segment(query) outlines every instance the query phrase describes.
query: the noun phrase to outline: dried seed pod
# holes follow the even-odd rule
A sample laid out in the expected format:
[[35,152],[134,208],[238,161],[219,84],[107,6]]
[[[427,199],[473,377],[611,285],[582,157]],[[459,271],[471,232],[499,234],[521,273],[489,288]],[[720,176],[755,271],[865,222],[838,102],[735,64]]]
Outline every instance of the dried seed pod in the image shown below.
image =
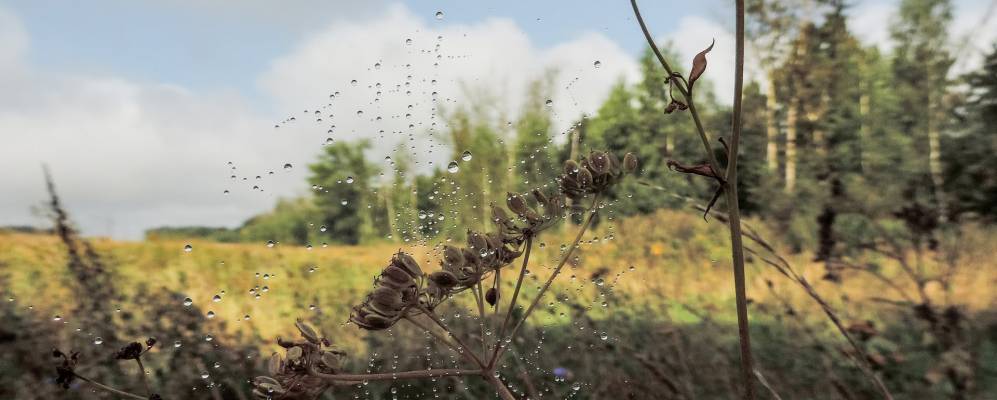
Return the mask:
[[301,359],[303,355],[303,351],[301,347],[295,347],[288,349],[286,356],[289,363],[295,363]]
[[579,165],[573,160],[568,160],[564,162],[563,170],[563,174],[567,176],[575,176],[579,171]]
[[402,252],[398,252],[394,257],[392,261],[393,264],[401,267],[414,278],[421,277],[423,274],[421,269],[415,259],[409,255]]
[[597,151],[592,151],[588,157],[588,166],[590,167],[591,173],[595,176],[606,174],[610,172],[611,165],[609,157],[605,153]]
[[138,359],[141,355],[143,350],[143,346],[137,342],[132,342],[118,350],[115,355],[115,359],[121,360],[125,360]]
[[577,180],[578,186],[584,190],[588,190],[592,186],[594,178],[592,173],[586,168],[579,171]]
[[475,249],[479,253],[487,248],[487,243],[484,237],[481,233],[475,232],[468,232],[467,242],[470,248]]
[[319,344],[319,336],[316,331],[301,319],[300,318],[296,320],[295,325],[303,337],[310,342],[314,344]]
[[465,258],[461,250],[454,246],[447,245],[444,249],[444,259],[447,263],[452,265],[457,268],[459,268],[465,262]]
[[278,353],[274,352],[269,359],[267,364],[268,372],[272,375],[277,375],[283,372],[283,363],[281,357]]
[[456,275],[451,272],[447,271],[438,271],[429,275],[429,279],[441,287],[445,288],[449,288],[454,286],[458,284],[458,279]]
[[493,287],[488,290],[485,295],[485,299],[488,303],[489,305],[494,306],[496,303],[498,299],[499,295],[498,296],[498,291]]
[[631,173],[635,172],[638,166],[638,161],[636,157],[633,153],[628,153],[624,156],[623,165],[624,168],[627,173]]
[[520,196],[512,193],[507,193],[507,205],[510,210],[518,215],[522,217],[525,214],[530,211],[527,205],[525,200]]

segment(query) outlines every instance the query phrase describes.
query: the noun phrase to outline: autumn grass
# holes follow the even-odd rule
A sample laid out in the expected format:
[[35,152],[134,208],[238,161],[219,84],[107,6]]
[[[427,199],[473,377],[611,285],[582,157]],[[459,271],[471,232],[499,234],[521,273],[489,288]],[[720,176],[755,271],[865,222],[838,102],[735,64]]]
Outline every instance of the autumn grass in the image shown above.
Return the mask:
[[[192,253],[183,252],[184,241],[124,242],[97,240],[94,244],[116,269],[118,288],[129,299],[146,291],[164,288],[190,297],[200,309],[217,313],[213,321],[225,321],[225,330],[266,338],[294,336],[294,319],[300,317],[316,322],[340,346],[361,351],[364,332],[343,324],[352,304],[369,289],[372,278],[385,266],[384,254],[395,252],[400,246],[392,243],[307,249],[280,245],[270,249],[263,244],[228,244],[194,241]],[[709,307],[726,304],[733,296],[725,288],[730,266],[725,245],[712,239],[725,228],[721,223],[703,224],[700,217],[679,211],[660,211],[654,215],[604,223],[585,236],[578,252],[552,287],[554,296],[593,305],[589,315],[597,319],[612,313],[635,313],[648,308],[671,312],[692,324],[698,320],[682,306]],[[4,234],[0,236],[0,262],[10,279],[10,294],[42,316],[62,315],[72,327],[70,279],[66,272],[64,250],[55,236]],[[992,256],[997,249],[997,236],[987,228],[967,227],[960,253],[966,268],[961,268],[952,290],[952,302],[964,305],[970,313],[997,307],[997,295],[990,288],[997,278],[997,261]],[[847,276],[843,285],[821,280],[824,265],[810,262],[812,255],[804,253],[787,257],[808,280],[851,320],[878,319],[885,309],[874,300],[889,295],[881,283],[862,275]],[[535,263],[523,287],[524,296],[531,298],[558,259],[562,249],[550,243],[563,243],[565,238],[549,235],[534,248]],[[753,279],[747,282],[754,301],[769,302],[765,280],[780,281],[775,272],[758,262],[748,262]],[[783,284],[780,293],[800,310],[815,310],[802,317],[820,321],[820,315],[804,292]],[[595,287],[600,282],[626,299],[620,304],[604,307]],[[435,265],[428,247],[405,247],[425,265]],[[711,312],[714,320],[734,322],[734,314],[722,306]],[[887,260],[879,260],[885,277],[898,277],[901,272]],[[532,318],[539,323],[558,323],[558,316],[541,313]],[[942,288],[930,286],[926,290],[940,296]],[[210,299],[223,291],[222,301],[215,303]],[[250,290],[259,287],[261,297],[257,300]]]

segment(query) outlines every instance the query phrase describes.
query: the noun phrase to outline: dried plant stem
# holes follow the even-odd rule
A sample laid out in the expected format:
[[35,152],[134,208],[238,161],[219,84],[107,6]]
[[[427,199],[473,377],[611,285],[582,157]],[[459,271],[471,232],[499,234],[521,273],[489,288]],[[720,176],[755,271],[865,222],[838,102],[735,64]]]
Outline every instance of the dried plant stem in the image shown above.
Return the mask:
[[152,393],[146,374],[146,371],[140,357],[135,358],[138,365],[140,372],[140,377],[147,394],[151,395]]
[[518,400],[509,390],[501,380],[500,378],[496,377],[494,373],[486,372],[483,376],[492,386],[496,388],[497,393],[502,400]]
[[[588,216],[583,224],[580,228],[574,240],[544,285],[538,292],[531,303],[513,329],[507,338],[510,342],[515,338],[519,330],[532,313],[563,267],[567,262],[578,247],[581,240],[584,234],[590,226],[597,213],[599,201],[599,194],[594,194],[591,205],[587,211]],[[504,346],[498,345],[497,352],[489,364],[494,366],[503,355]],[[513,311],[510,308],[509,312]]]
[[327,374],[311,370],[310,375],[331,381],[346,382],[381,381],[385,380],[408,379],[437,378],[437,377],[482,375],[483,370],[469,369],[429,369],[423,370],[388,373],[366,374]]
[[[676,86],[689,108],[690,113],[696,126],[699,135],[704,146],[707,150],[707,158],[712,168],[717,172],[722,171],[718,162],[712,150],[711,140],[704,127],[698,112],[695,106],[691,93],[687,88],[681,79],[675,79]],[[631,0],[631,4],[636,18],[649,45],[659,62],[666,71],[670,80],[672,76],[676,76],[676,72],[672,69],[655,43],[641,15],[635,0]]]
[[485,339],[485,322],[487,317],[485,312],[483,288],[480,280],[473,288],[476,299],[479,315],[479,319],[478,323],[479,329],[480,340],[482,348],[482,354],[487,354],[488,350],[488,345]]
[[449,336],[453,338],[462,351],[472,358],[475,363],[480,367],[484,369],[485,365],[476,354],[472,351],[470,347],[468,346],[443,323],[435,313],[423,308],[421,311],[431,319],[435,323],[446,332]]
[[[764,249],[772,256],[774,260],[746,246],[746,250],[774,268],[780,273],[799,285],[812,300],[818,304],[825,315],[849,344],[857,356],[850,356],[857,366],[874,384],[886,400],[893,400],[892,395],[885,384],[871,368],[869,364],[869,358],[866,352],[850,335],[833,308],[816,290],[805,277],[798,273],[788,261],[778,254],[775,248],[749,226],[742,235]],[[729,216],[721,213],[714,212],[714,216],[721,221],[729,220]],[[700,210],[705,210],[704,207],[696,206]]]
[[532,246],[532,236],[528,235],[526,239],[526,247],[521,268],[514,290],[509,307],[506,311],[505,317],[498,331],[495,347],[493,351],[491,360],[489,360],[489,368],[495,365],[500,348],[507,329],[510,322],[512,313],[515,308],[521,288],[527,269],[530,257]]
[[433,330],[429,327],[424,325],[410,315],[406,315],[404,319],[433,336],[433,337],[456,353],[466,358],[470,361],[474,362],[474,359],[465,353],[465,351],[440,334]]
[[94,387],[123,397],[135,399],[146,400],[147,397],[142,396],[120,390],[100,383],[90,379],[82,376],[74,372],[73,375],[79,379],[89,384]]
[[[743,83],[744,48],[744,0],[736,0],[736,35],[735,87],[731,145],[728,151],[727,169],[720,180],[726,199],[730,234],[740,349],[742,380],[745,390],[745,399],[755,399],[753,358],[751,350],[748,320],[743,248],[737,187],[737,163],[739,142],[741,133],[741,103]],[[709,135],[704,128],[690,89],[681,79],[674,78],[675,73],[656,45],[641,15],[635,0],[631,0],[632,8],[646,40],[662,66],[672,79],[687,103],[690,114],[695,124],[711,168],[719,175],[723,170],[716,159]]]

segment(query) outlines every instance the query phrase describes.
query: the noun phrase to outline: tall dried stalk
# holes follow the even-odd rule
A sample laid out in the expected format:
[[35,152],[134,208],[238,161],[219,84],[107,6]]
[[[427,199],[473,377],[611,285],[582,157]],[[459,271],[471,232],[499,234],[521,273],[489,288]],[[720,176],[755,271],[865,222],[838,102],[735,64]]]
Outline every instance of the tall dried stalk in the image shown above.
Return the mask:
[[693,98],[693,84],[706,69],[705,55],[713,45],[697,55],[688,79],[675,72],[665,59],[655,43],[640,13],[636,0],[630,0],[636,18],[651,49],[668,75],[668,81],[672,88],[677,89],[683,97],[681,102],[673,98],[666,112],[688,109],[697,129],[703,145],[708,164],[691,167],[686,167],[676,163],[669,164],[682,172],[700,175],[712,178],[721,185],[717,195],[724,193],[728,213],[738,326],[742,379],[745,399],[755,399],[753,358],[750,345],[744,265],[744,251],[741,239],[740,211],[738,201],[738,176],[737,172],[738,156],[741,132],[741,113],[744,58],[744,0],[736,0],[736,28],[735,89],[733,104],[732,132],[727,154],[727,170],[722,169],[714,154],[714,149],[709,136],[704,127]]

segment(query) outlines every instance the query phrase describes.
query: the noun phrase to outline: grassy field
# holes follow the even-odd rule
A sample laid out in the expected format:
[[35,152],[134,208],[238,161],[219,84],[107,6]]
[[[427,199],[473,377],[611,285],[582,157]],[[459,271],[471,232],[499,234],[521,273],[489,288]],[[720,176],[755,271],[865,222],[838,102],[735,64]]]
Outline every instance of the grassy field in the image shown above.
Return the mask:
[[[307,248],[278,245],[190,242],[193,251],[184,252],[185,241],[120,242],[96,239],[93,243],[114,276],[115,289],[123,296],[120,304],[102,305],[115,313],[128,312],[140,320],[157,319],[137,300],[158,292],[172,292],[173,303],[161,307],[215,313],[215,318],[202,318],[203,330],[215,336],[234,338],[266,354],[274,348],[273,337],[293,337],[295,318],[304,318],[318,326],[340,346],[355,354],[359,367],[388,355],[381,349],[376,357],[368,347],[379,340],[346,323],[350,308],[370,289],[372,279],[400,247],[416,255],[426,271],[436,269],[438,243],[414,245],[387,244]],[[550,355],[583,343],[596,346],[612,343],[615,349],[632,348],[646,339],[673,329],[686,329],[691,352],[697,340],[717,336],[712,345],[731,351],[733,312],[732,282],[723,227],[718,223],[707,223],[694,214],[663,210],[652,216],[603,223],[586,237],[578,254],[557,282],[545,313],[536,314],[531,324],[541,332],[561,332],[547,339],[542,351]],[[6,291],[19,313],[44,321],[62,342],[52,346],[76,347],[93,345],[85,317],[73,315],[75,281],[66,269],[67,257],[58,236],[3,234],[0,238],[0,271],[7,279]],[[749,293],[762,369],[768,369],[787,393],[798,393],[792,379],[805,380],[808,374],[786,378],[785,353],[808,351],[806,346],[786,347],[786,339],[806,330],[828,347],[845,347],[815,303],[804,292],[770,267],[756,260],[749,264]],[[871,319],[885,332],[906,322],[905,311],[882,301],[894,290],[864,274],[846,273],[841,284],[821,279],[825,266],[810,262],[811,255],[803,253],[786,257],[831,304],[847,324]],[[960,269],[948,294],[932,284],[924,289],[931,297],[955,304],[968,316],[992,315],[997,307],[997,263],[991,256],[997,248],[997,237],[990,232],[968,227],[958,248]],[[530,297],[562,252],[561,245],[573,234],[570,226],[542,237],[525,291]],[[639,365],[656,360],[617,359],[622,384],[632,384],[625,372],[637,365],[636,376],[653,374]],[[906,290],[915,290],[896,266],[882,260],[881,274]],[[584,376],[583,369],[593,367],[564,354],[564,363],[576,362],[580,382],[600,375]],[[556,364],[536,361],[529,368],[542,375]],[[470,303],[460,303],[448,315],[471,314]],[[157,332],[142,332],[169,344],[176,339]],[[602,389],[587,381],[593,399]],[[983,332],[995,321],[976,320]],[[791,321],[783,311],[787,306],[796,310]],[[843,360],[834,360],[841,368],[850,369]],[[191,307],[183,305],[185,296],[194,301]]]

